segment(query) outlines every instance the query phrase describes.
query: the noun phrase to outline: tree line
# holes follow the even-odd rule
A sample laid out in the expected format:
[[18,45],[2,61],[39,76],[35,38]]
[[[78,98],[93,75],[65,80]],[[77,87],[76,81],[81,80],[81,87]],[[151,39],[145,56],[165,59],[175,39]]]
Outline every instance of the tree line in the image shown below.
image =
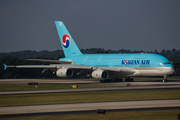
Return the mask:
[[[52,59],[57,60],[64,57],[64,54],[62,50],[50,51],[42,51],[38,52],[34,51],[27,50],[23,51],[15,52],[4,53],[0,53],[0,65],[2,66],[0,70],[0,78],[49,78],[56,77],[56,75],[52,74],[52,71],[46,71],[43,75],[42,72],[43,69],[22,69],[10,68],[6,70],[4,70],[3,63],[7,64],[8,65],[48,65],[49,63],[40,62],[30,61],[24,60],[29,58],[34,59]],[[180,76],[180,49],[178,50],[174,49],[170,50],[167,50],[163,49],[163,50],[159,52],[156,50],[155,50],[152,52],[147,52],[140,50],[139,51],[135,50],[134,51],[122,49],[118,50],[109,50],[111,49],[106,50],[101,48],[92,48],[88,49],[81,49],[81,52],[85,54],[90,54],[107,53],[105,54],[112,53],[152,53],[159,54],[164,56],[176,67],[177,71],[174,75],[179,76]]]

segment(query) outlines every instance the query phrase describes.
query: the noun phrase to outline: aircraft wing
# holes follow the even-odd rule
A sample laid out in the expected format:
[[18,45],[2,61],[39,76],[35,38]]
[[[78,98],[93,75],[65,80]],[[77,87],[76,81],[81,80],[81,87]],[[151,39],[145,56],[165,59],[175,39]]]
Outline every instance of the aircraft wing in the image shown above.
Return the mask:
[[105,70],[109,72],[115,72],[119,74],[120,75],[130,75],[136,72],[135,71],[134,69],[125,68],[121,68],[107,67],[95,67],[80,65],[66,64],[61,64],[57,67],[61,68],[65,68],[76,69],[80,69],[84,70],[82,69],[86,70],[84,69],[89,70],[99,70],[97,69]]
[[6,70],[8,68],[43,68],[52,69],[57,67],[58,66],[44,65],[12,65],[8,66],[4,64],[4,70]]
[[100,69],[108,71],[111,73],[112,72],[114,72],[119,75],[130,75],[135,73],[135,70],[134,69],[124,68],[115,68],[111,67],[113,68],[109,67],[105,67],[107,68],[98,68]]
[[4,69],[5,71],[7,67],[10,68],[10,67],[21,68],[36,68],[51,69],[59,69],[66,68],[73,69],[78,70],[76,69],[83,70],[92,70],[90,71],[99,70],[105,70],[109,72],[110,74],[119,75],[117,76],[126,75],[130,75],[136,72],[135,71],[134,69],[122,68],[105,67],[94,67],[81,65],[65,64],[58,64],[42,65],[12,65],[8,66],[4,64],[3,63],[4,67]]
[[134,69],[126,68],[120,68],[106,67],[95,67],[80,65],[66,64],[60,64],[58,67],[60,68],[58,69],[63,68],[75,69],[84,70],[89,70],[93,71],[98,70],[103,70],[108,71],[110,75],[121,76],[131,75],[135,73],[136,71]]
[[65,61],[55,60],[41,59],[25,59],[31,61],[35,61],[46,62],[57,63],[70,64],[73,62],[71,61]]
[[91,69],[92,67],[80,65],[76,65],[64,64],[57,64],[43,65],[13,65],[7,66],[7,65],[3,63],[4,67],[4,71],[5,70],[8,68],[13,68],[11,67],[18,68],[39,68],[54,69],[68,68],[75,69]]

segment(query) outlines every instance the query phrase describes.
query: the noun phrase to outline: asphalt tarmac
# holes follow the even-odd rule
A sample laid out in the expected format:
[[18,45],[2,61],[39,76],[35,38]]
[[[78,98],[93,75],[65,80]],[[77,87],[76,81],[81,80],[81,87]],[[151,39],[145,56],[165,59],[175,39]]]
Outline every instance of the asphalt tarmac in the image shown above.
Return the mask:
[[69,112],[86,111],[90,111],[99,109],[110,110],[115,110],[122,109],[120,110],[134,109],[138,109],[145,108],[150,109],[155,108],[180,107],[180,100],[178,99],[176,100],[156,100],[138,101],[130,101],[112,102],[107,102],[89,103],[81,103],[63,104],[46,105],[42,105],[24,106],[20,106],[4,107],[0,107],[0,115],[4,115],[19,114],[25,114],[40,113],[44,113],[63,112]]
[[[17,116],[30,115],[39,114],[43,115],[48,114],[58,113],[58,114],[62,113],[63,114],[68,112],[69,113],[78,113],[91,111],[95,111],[98,109],[103,109],[107,111],[110,110],[120,110],[125,111],[134,109],[138,110],[139,109],[144,109],[148,110],[155,109],[165,109],[169,108],[169,109],[173,108],[180,109],[180,99],[176,99],[178,100],[158,100],[136,101],[129,101],[113,102],[109,102],[87,103],[81,103],[63,104],[45,105],[23,106],[0,107],[0,118],[13,116]],[[127,87],[123,87],[105,88],[101,88],[73,89],[68,89],[50,90],[46,90],[24,91],[18,91],[0,92],[0,95],[14,94],[18,94],[47,93],[51,93],[72,92],[93,91],[100,91],[121,90],[132,90],[141,89],[163,89],[180,88],[180,82],[169,82],[165,83],[161,82],[125,82],[109,83],[99,83],[99,80],[95,80],[91,79],[90,80],[84,79],[53,79],[1,79],[0,83],[21,84],[26,84],[30,82],[33,83],[33,82],[37,82],[40,84],[100,84],[127,85],[127,83],[131,85],[155,85],[153,86],[147,86]]]

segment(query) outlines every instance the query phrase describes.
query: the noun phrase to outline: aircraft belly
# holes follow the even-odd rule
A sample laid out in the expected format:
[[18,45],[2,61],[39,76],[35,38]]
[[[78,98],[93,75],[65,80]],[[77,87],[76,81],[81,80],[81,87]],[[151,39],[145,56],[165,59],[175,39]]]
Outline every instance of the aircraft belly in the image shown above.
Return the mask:
[[136,73],[133,75],[140,76],[159,76],[172,74],[174,71],[173,69],[175,68],[167,67],[155,67],[153,68],[144,68],[136,70],[137,71],[138,71],[136,75]]

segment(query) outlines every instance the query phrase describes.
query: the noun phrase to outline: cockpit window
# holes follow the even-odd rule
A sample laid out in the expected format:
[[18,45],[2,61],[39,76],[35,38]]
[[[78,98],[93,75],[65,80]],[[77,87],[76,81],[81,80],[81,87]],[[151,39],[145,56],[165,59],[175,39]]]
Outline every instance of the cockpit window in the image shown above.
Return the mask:
[[166,63],[162,63],[165,64],[172,64],[169,62],[164,62]]

